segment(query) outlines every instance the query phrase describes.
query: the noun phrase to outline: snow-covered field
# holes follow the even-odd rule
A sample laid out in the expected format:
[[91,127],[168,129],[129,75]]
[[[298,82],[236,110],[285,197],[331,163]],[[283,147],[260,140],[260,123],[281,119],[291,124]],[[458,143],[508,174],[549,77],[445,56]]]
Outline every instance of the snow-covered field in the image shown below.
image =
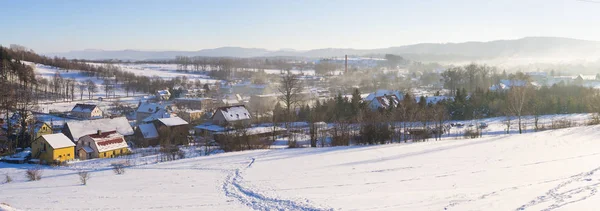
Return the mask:
[[[596,194],[600,181],[600,142],[596,141],[600,134],[600,126],[586,126],[518,135],[498,135],[475,139],[450,139],[417,143],[368,146],[260,150],[220,154],[155,164],[141,165],[128,168],[125,175],[116,175],[107,167],[102,169],[102,161],[96,160],[80,162],[71,167],[45,168],[42,181],[25,182],[24,171],[33,166],[0,163],[0,182],[8,173],[15,181],[0,185],[0,201],[22,210],[171,210],[175,209],[188,210],[377,210],[596,210],[600,200]],[[76,173],[78,168],[87,168],[93,172],[87,186],[80,185]],[[104,164],[115,161],[107,159]]]

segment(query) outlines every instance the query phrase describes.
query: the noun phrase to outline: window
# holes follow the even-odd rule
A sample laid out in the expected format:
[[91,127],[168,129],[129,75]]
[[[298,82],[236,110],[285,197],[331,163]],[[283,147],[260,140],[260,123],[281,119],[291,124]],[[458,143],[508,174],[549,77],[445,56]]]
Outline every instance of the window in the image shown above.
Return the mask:
[[66,155],[69,156],[70,156],[70,152],[69,154]]
[[104,157],[106,157],[107,156],[105,151],[104,153]]

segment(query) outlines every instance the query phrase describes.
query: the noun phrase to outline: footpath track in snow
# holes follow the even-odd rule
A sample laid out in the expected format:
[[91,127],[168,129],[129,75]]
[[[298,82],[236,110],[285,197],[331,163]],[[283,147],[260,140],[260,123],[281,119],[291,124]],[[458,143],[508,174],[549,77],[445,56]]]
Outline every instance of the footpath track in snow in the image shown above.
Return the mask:
[[331,209],[314,207],[308,203],[308,200],[302,200],[307,202],[288,200],[275,198],[266,196],[251,188],[243,186],[243,171],[252,167],[256,160],[253,156],[250,161],[246,166],[233,170],[228,174],[222,187],[226,196],[233,198],[243,204],[255,210],[297,210],[308,211],[331,210]]
[[[595,173],[600,172],[600,167],[599,167],[590,171],[571,176],[570,178],[549,190],[543,195],[539,196],[515,210],[525,210],[531,207],[535,207],[534,209],[547,211],[556,209],[567,205],[585,200],[593,196],[598,192],[598,188],[600,185],[600,175]],[[544,208],[537,207],[538,206],[548,206]]]

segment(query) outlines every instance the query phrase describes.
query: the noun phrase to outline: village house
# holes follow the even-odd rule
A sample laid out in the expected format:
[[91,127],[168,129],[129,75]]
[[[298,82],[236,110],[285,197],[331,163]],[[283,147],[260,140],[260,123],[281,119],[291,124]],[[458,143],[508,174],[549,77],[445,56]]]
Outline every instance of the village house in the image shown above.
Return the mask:
[[159,144],[158,141],[159,135],[154,124],[150,123],[146,123],[148,124],[142,124],[138,126],[135,130],[134,135],[134,142],[137,147],[142,147],[155,146]]
[[385,109],[384,110],[389,108],[392,107],[392,108],[397,107],[400,101],[398,99],[396,95],[382,95],[384,96],[375,97],[371,102],[370,100],[369,106],[372,110],[383,109]]
[[194,128],[197,136],[198,136],[207,142],[213,140],[222,145],[223,146],[230,144],[231,138],[242,134],[248,138],[248,140],[252,140],[252,144],[263,145],[274,136],[282,134],[286,132],[285,128],[277,127],[271,127],[257,126],[253,127],[251,124],[251,115],[244,105],[237,106],[219,107],[214,113],[212,117],[212,123],[207,123],[198,125]]
[[251,121],[251,116],[249,112],[244,105],[238,105],[236,106],[229,106],[217,108],[211,119],[213,124],[223,126],[232,126],[236,124],[250,125]]
[[191,122],[202,119],[202,117],[205,113],[205,111],[203,110],[184,110],[178,112],[178,116],[188,122]]
[[74,121],[66,122],[63,127],[62,132],[67,137],[74,142],[78,141],[82,137],[86,135],[93,134],[97,133],[98,130],[103,131],[116,131],[127,138],[133,136],[134,132],[128,120],[124,117],[117,117],[119,118],[105,119],[101,119],[78,121]]
[[172,112],[171,106],[161,103],[140,102],[137,109],[136,110],[136,123],[139,124],[150,122],[156,119],[161,118],[166,118],[170,117],[170,112]]
[[179,108],[186,108],[196,110],[208,110],[213,109],[213,99],[211,98],[177,98],[174,100],[174,104]]
[[53,134],[53,130],[51,126],[50,125],[46,123],[41,121],[37,121],[34,125],[33,129],[34,135],[34,139],[36,139],[43,135],[52,134]]
[[170,143],[175,145],[188,144],[187,136],[189,135],[189,123],[179,117],[173,117],[169,118],[163,118],[155,120],[153,123],[157,131],[159,136],[159,140],[161,139],[170,141]]
[[103,132],[99,130],[95,134],[91,134],[81,137],[77,143],[76,149],[78,154],[79,159],[83,160],[97,158],[111,158],[130,153],[130,150],[123,136],[116,131]]
[[156,93],[156,98],[159,100],[169,100],[171,96],[171,94],[168,89],[164,89],[166,90],[158,90]]
[[73,108],[70,113],[71,116],[82,119],[93,119],[102,118],[103,116],[103,112],[97,105],[89,104],[81,104],[77,103]]
[[389,96],[394,95],[399,101],[403,100],[404,96],[402,93],[402,92],[394,90],[386,90],[380,89],[382,90],[378,90],[372,93],[369,93],[363,100],[366,102],[372,102],[376,97]]
[[74,159],[75,155],[74,149],[75,145],[70,139],[63,134],[59,133],[60,134],[51,134],[43,135],[38,138],[33,142],[31,146],[32,151],[32,157],[35,159],[39,159],[43,163],[48,164],[68,161]]

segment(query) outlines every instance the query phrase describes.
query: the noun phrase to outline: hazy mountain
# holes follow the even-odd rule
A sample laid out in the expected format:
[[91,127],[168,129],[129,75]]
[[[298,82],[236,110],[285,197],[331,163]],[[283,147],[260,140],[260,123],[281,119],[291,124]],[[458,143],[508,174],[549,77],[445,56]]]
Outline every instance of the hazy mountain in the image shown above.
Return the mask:
[[438,61],[442,62],[516,59],[535,61],[559,60],[563,61],[588,59],[597,60],[600,56],[600,42],[566,38],[548,37],[529,37],[515,40],[501,40],[486,42],[442,43],[427,43],[377,49],[345,49],[335,48],[317,49],[305,51],[297,51],[293,49],[284,49],[273,51],[257,48],[226,47],[193,51],[146,51],[132,50],[112,51],[94,50],[74,51],[63,53],[45,54],[51,56],[84,59],[112,59],[135,60],[158,59],[170,59],[176,56],[236,57],[261,57],[284,56],[315,58],[340,57],[347,55],[361,56],[366,55],[382,55],[388,53],[401,55],[407,58],[419,61]]

